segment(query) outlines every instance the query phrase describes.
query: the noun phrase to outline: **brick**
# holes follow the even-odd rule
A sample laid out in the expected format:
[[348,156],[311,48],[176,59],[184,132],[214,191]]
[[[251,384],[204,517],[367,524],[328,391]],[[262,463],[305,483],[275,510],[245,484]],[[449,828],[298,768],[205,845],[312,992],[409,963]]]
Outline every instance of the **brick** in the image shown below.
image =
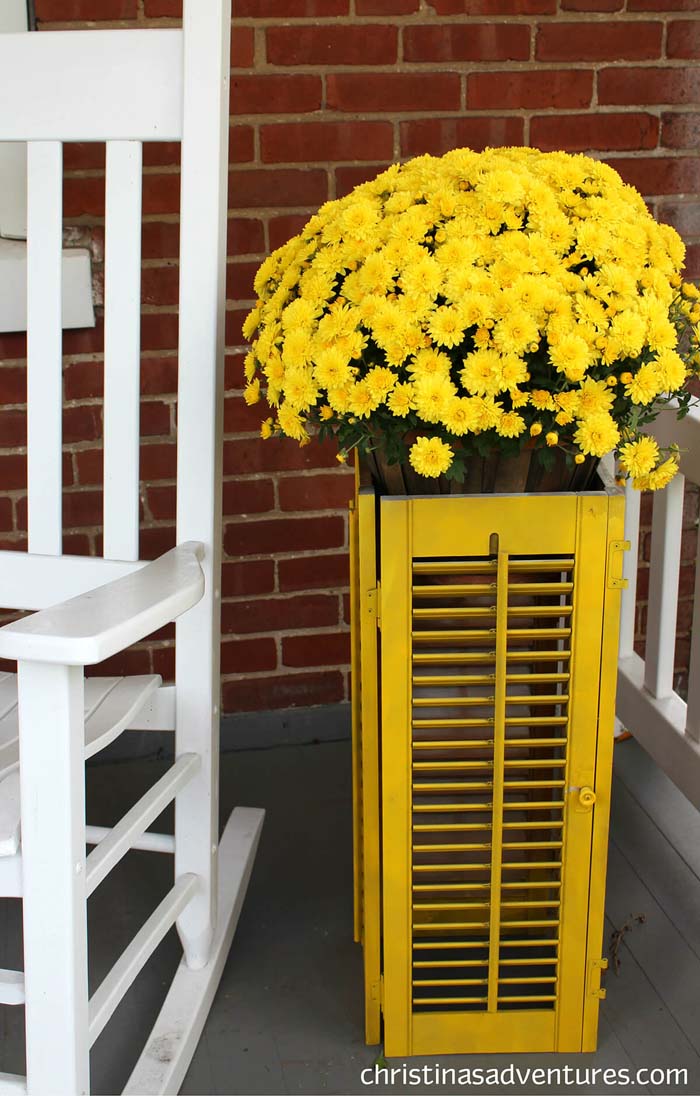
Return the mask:
[[[176,313],[171,312],[142,313],[141,322],[141,345],[143,351],[172,350],[177,346],[178,332],[178,318]],[[64,350],[65,348],[65,335],[64,337]]]
[[141,402],[140,409],[140,433],[142,437],[169,435],[171,431],[171,419],[170,406],[164,402],[150,400]]
[[233,169],[230,173],[229,208],[237,210],[249,208],[272,207],[313,206],[323,203],[328,197],[328,182],[326,172],[321,169],[304,170],[300,169],[272,170],[264,169]]
[[150,560],[158,558],[175,546],[177,540],[175,525],[142,529],[140,530],[140,558]]
[[700,143],[700,113],[663,113],[662,118],[661,146],[668,148],[687,148],[692,149],[697,148]]
[[294,471],[306,468],[322,468],[337,467],[337,446],[330,442],[321,444],[316,442],[302,448],[293,439],[274,439],[264,440],[230,440],[224,442],[224,475],[248,474],[259,472]]
[[545,150],[562,150],[574,152],[584,152],[590,150],[630,150],[655,148],[658,140],[659,126],[658,118],[651,114],[613,113],[591,113],[580,115],[567,115],[563,116],[549,115],[531,118],[530,143],[535,147]]
[[241,394],[226,396],[224,408],[224,430],[225,434],[236,433],[254,433],[257,437],[260,432],[261,422],[270,415],[267,405],[261,402],[250,407],[246,404]]
[[145,167],[180,166],[181,158],[181,146],[179,142],[158,142],[154,141],[144,143],[143,150],[143,163]]
[[135,19],[137,14],[137,0],[102,0],[98,3],[93,0],[35,0],[35,13],[38,21],[101,21],[125,19]]
[[262,221],[251,218],[239,218],[229,216],[227,230],[227,248],[229,254],[257,254],[263,252],[265,246],[264,237],[264,227]]
[[695,192],[700,174],[700,157],[691,157],[675,158],[638,156],[627,159],[608,159],[608,163],[620,173],[624,181],[636,187],[642,195],[659,195]]
[[376,160],[391,157],[393,150],[393,131],[391,123],[383,121],[359,122],[325,122],[266,125],[261,127],[261,155],[263,163],[355,160]]
[[256,296],[253,286],[254,277],[259,267],[259,262],[234,262],[227,263],[226,293],[229,300],[255,300]]
[[143,357],[141,364],[141,395],[148,395],[174,394],[177,389],[177,359],[173,357],[161,357],[153,358]]
[[[176,473],[176,466],[177,448],[174,442],[158,442],[142,444],[140,452],[140,470],[141,478],[146,481],[154,481],[166,479],[175,479]],[[80,453],[77,457],[80,461]]]
[[256,114],[305,113],[320,109],[322,102],[322,89],[320,77],[315,75],[269,75],[234,76],[231,81],[230,95],[232,114]]
[[230,163],[245,163],[254,160],[254,130],[252,126],[246,125],[236,125],[230,127],[229,140],[229,159]]
[[183,4],[182,0],[145,0],[144,12],[147,17],[173,17],[177,18],[182,16],[182,10]]
[[350,663],[350,633],[345,632],[310,634],[284,637],[282,641],[282,664],[291,667],[303,667],[345,665]]
[[26,358],[26,332],[18,332],[16,333],[10,333],[0,334],[0,360],[8,361],[14,359],[21,359]]
[[144,174],[142,199],[144,215],[177,213],[179,209],[180,189],[180,173]]
[[4,532],[10,532],[13,528],[13,512],[12,501],[8,498],[0,498],[0,529]]
[[26,456],[14,454],[2,454],[0,457],[0,482],[3,490],[13,490],[26,488]]
[[104,170],[106,158],[105,153],[105,144],[93,142],[65,142],[63,148],[63,161],[64,171]]
[[666,53],[669,58],[694,59],[700,58],[700,21],[694,20],[679,20],[669,23],[667,31],[667,40]]
[[227,517],[255,513],[260,513],[273,510],[275,505],[273,484],[271,480],[253,480],[249,481],[226,481],[223,486],[223,504],[224,512]]
[[252,561],[224,561],[222,567],[222,596],[227,597],[237,597],[268,593],[273,592],[275,583],[274,570],[275,566],[273,560],[256,560]]
[[452,148],[467,147],[480,151],[487,147],[517,145],[523,144],[524,128],[522,117],[485,117],[435,118],[404,121],[400,123],[401,156],[414,156],[427,153],[439,156]]
[[64,180],[63,205],[64,217],[69,218],[84,216],[104,216],[105,200],[105,185],[104,176],[69,177]]
[[352,497],[354,485],[353,473],[341,472],[335,474],[285,477],[279,480],[279,489],[280,509],[284,511],[315,510],[347,510],[348,501]]
[[340,547],[344,545],[345,527],[342,517],[322,518],[286,518],[267,520],[238,522],[227,525],[224,536],[224,549],[229,556],[261,555],[268,553],[282,553]]
[[265,710],[336,703],[346,699],[343,674],[336,670],[326,672],[290,674],[224,681],[222,689],[222,707],[225,712]]
[[[0,404],[17,404],[26,402],[26,369],[8,366],[0,367]],[[0,442],[3,440],[0,435]]]
[[63,492],[63,523],[66,528],[101,525],[103,516],[103,497],[102,492],[96,491],[78,491]]
[[684,274],[687,278],[695,280],[700,279],[700,244],[696,243],[692,243],[687,246],[686,251],[686,257]]
[[410,14],[419,10],[419,0],[355,0],[355,9],[357,15],[383,15]]
[[286,17],[311,17],[316,16],[327,17],[335,15],[347,15],[349,11],[349,0],[233,0],[233,15],[259,18]]
[[146,268],[142,271],[141,292],[142,303],[148,305],[174,305],[178,303],[179,289],[179,267],[172,266],[150,267]]
[[337,590],[349,585],[349,556],[345,553],[321,554],[317,552],[309,556],[299,556],[278,560],[279,587],[282,592],[318,588],[326,590]]
[[149,259],[160,258],[164,259],[175,258],[179,257],[179,225],[175,223],[158,221],[146,222],[142,225],[142,259]]
[[159,674],[165,683],[174,682],[175,678],[175,650],[173,645],[159,647],[152,650],[152,654],[153,672]]
[[240,27],[237,22],[232,24],[231,51],[231,68],[250,68],[254,65],[255,45],[255,38],[254,27]]
[[[461,80],[460,75],[436,72],[431,74],[399,73],[375,74],[371,73],[331,74],[327,75],[327,105],[329,109],[356,112],[379,111],[407,111],[456,110],[460,108]],[[376,156],[391,154],[383,151]]]
[[[243,402],[240,394],[230,395],[229,389],[243,389],[246,383],[245,374],[245,353],[226,353],[225,360],[225,369],[224,386],[229,395],[225,402],[225,431],[229,432],[226,424],[227,408],[229,420],[234,421],[230,418],[234,413],[228,405],[230,400],[239,403]],[[241,410],[241,420],[249,423],[244,429],[257,431],[260,423],[260,413],[261,409],[259,405],[254,405],[251,409],[244,404],[246,416],[243,420],[243,414]]]
[[598,77],[598,99],[601,104],[615,104],[639,106],[650,104],[683,104],[696,105],[700,99],[700,70],[695,68],[667,67],[616,67],[601,70]]
[[67,443],[93,440],[102,437],[102,420],[101,407],[97,405],[82,405],[64,408],[63,417],[63,443]]
[[176,490],[175,485],[169,486],[149,486],[147,490],[147,497],[148,505],[152,518],[157,521],[161,520],[174,521],[176,516]]
[[560,0],[561,10],[567,11],[613,12],[620,11],[624,4],[624,0]]
[[221,646],[221,673],[245,673],[275,670],[277,666],[277,654],[275,640],[271,637],[240,640],[225,640]]
[[0,413],[0,440],[4,448],[20,447],[26,445],[27,430],[26,415],[25,411],[7,410],[2,409]]
[[64,330],[63,337],[63,352],[65,356],[84,354],[101,354],[104,344],[104,324],[101,316],[96,316],[95,327],[70,330]]
[[225,337],[227,346],[236,345],[241,345],[247,342],[243,337],[242,330],[242,326],[249,310],[245,308],[240,308],[228,309],[226,316]]
[[536,42],[536,59],[546,61],[648,60],[660,57],[663,26],[662,22],[630,22],[618,20],[614,22],[570,22],[544,24],[539,27]]
[[336,597],[324,594],[302,594],[289,597],[258,598],[222,603],[222,632],[226,634],[242,634],[278,631],[293,628],[312,628],[336,625],[338,621],[338,606]]
[[524,24],[486,23],[482,24],[437,24],[406,26],[403,33],[404,60],[414,62],[490,61],[505,60],[528,60],[530,55],[530,27]]
[[302,231],[309,219],[306,214],[288,214],[278,217],[271,218],[268,225],[270,249],[274,250],[280,247],[293,236],[298,234]]
[[152,672],[151,652],[146,648],[132,648],[91,667],[86,667],[86,676],[126,676],[148,674]]
[[375,178],[388,167],[388,163],[365,166],[342,167],[335,170],[336,192],[336,197],[342,197],[350,192],[356,186],[364,182]]
[[372,25],[352,26],[345,24],[341,26],[280,26],[267,28],[267,63],[284,66],[328,64],[339,65],[356,65],[393,64],[397,60],[398,27],[378,24]]
[[698,12],[697,0],[628,0],[626,9],[630,12],[644,11],[657,12],[687,12]]
[[430,0],[430,6],[437,15],[465,14],[470,15],[516,15],[555,14],[557,0]]
[[471,109],[490,109],[507,108],[514,109],[573,108],[587,107],[591,101],[593,86],[593,73],[589,71],[568,70],[482,72],[469,75],[467,79],[467,106]]

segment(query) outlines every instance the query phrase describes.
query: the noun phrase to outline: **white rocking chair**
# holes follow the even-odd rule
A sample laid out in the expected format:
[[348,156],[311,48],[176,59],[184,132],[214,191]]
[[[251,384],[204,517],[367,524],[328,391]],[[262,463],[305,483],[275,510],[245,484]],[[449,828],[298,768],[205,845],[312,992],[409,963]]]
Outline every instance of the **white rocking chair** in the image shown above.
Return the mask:
[[[27,1078],[0,1074],[0,1092],[70,1096],[90,1092],[89,1051],[137,974],[174,923],[185,953],[153,1031],[124,1092],[177,1093],[196,1046],[228,952],[254,858],[264,812],[237,807],[218,842],[218,792],[222,371],[224,346],[230,0],[186,0],[183,29],[64,32],[0,36],[0,140],[28,141],[28,552],[0,552],[0,605],[40,611],[0,629],[0,656],[18,661],[18,675],[0,675],[0,895],[23,898],[24,972],[0,971],[0,1003],[25,1005]],[[62,141],[106,141],[106,206],[104,414],[104,559],[62,556],[62,370],[61,349]],[[177,546],[154,563],[139,562],[139,462],[140,269],[142,141],[182,141],[178,415]],[[86,900],[131,847],[174,853],[174,885],[92,996],[88,997]],[[175,764],[110,831],[85,826],[84,761],[129,728],[175,730]],[[176,686],[163,686],[158,676],[84,679],[83,666],[99,663],[175,619],[176,623]],[[175,803],[175,838],[145,831],[172,799]]]

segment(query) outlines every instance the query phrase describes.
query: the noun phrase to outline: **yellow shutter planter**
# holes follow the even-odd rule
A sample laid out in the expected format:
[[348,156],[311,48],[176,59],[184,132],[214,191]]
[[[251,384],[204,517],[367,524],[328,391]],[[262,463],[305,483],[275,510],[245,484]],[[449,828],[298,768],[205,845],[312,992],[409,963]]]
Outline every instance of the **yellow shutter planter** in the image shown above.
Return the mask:
[[379,497],[359,484],[351,510],[356,935],[364,947],[366,1041],[384,1041],[387,1056],[483,1052],[594,1051],[601,991],[603,916],[623,542],[623,497],[615,487],[583,494]]

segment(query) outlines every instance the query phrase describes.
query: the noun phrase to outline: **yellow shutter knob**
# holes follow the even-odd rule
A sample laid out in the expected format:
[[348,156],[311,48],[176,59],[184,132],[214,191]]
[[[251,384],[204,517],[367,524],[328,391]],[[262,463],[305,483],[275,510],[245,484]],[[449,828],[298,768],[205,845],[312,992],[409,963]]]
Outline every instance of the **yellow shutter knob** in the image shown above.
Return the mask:
[[592,788],[585,786],[580,789],[578,798],[580,807],[584,809],[591,810],[596,800],[596,794]]

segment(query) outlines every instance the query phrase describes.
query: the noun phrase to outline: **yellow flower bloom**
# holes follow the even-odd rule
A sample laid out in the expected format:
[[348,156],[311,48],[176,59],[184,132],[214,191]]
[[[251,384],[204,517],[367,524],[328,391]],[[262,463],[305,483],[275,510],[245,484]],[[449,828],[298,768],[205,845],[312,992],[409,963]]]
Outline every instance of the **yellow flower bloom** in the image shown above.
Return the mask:
[[644,363],[639,368],[637,372],[625,386],[625,392],[634,404],[649,405],[664,389],[664,378],[652,363]]
[[651,436],[643,436],[634,441],[627,443],[620,447],[619,454],[620,464],[624,471],[635,477],[639,477],[652,471],[658,461],[659,451],[657,442]]
[[555,431],[551,431],[546,434],[545,439],[547,446],[552,447],[557,445],[559,440],[559,434]]
[[305,428],[303,419],[298,410],[286,404],[286,401],[278,408],[277,421],[280,428],[285,435],[300,442],[304,442],[308,438],[308,434]]
[[397,383],[390,393],[387,402],[388,407],[392,415],[398,418],[405,418],[415,406],[415,390],[413,385],[409,383]]
[[530,427],[529,433],[531,437],[536,437],[541,434],[543,429],[542,424],[538,422],[534,422]]
[[511,411],[502,413],[496,425],[497,432],[500,436],[507,437],[516,437],[521,435],[526,428],[526,424],[521,415],[514,411]]
[[574,437],[576,443],[584,454],[601,457],[616,447],[620,437],[618,427],[610,415],[604,412],[600,412],[589,416],[580,422]]
[[256,378],[247,385],[244,391],[244,398],[247,405],[251,406],[257,403],[261,399],[260,384],[260,378]]
[[260,436],[264,439],[268,439],[274,434],[274,419],[270,417],[262,422],[260,430]]
[[458,345],[464,340],[464,321],[457,308],[442,305],[431,314],[428,324],[428,329],[433,340],[436,344],[450,348]]
[[436,478],[448,470],[452,463],[454,456],[454,452],[450,446],[437,437],[419,437],[411,447],[409,453],[409,460],[414,470],[419,474],[427,477]]
[[443,415],[443,421],[449,432],[457,436],[461,436],[478,428],[478,418],[477,411],[472,400],[467,397],[455,397],[447,402]]

